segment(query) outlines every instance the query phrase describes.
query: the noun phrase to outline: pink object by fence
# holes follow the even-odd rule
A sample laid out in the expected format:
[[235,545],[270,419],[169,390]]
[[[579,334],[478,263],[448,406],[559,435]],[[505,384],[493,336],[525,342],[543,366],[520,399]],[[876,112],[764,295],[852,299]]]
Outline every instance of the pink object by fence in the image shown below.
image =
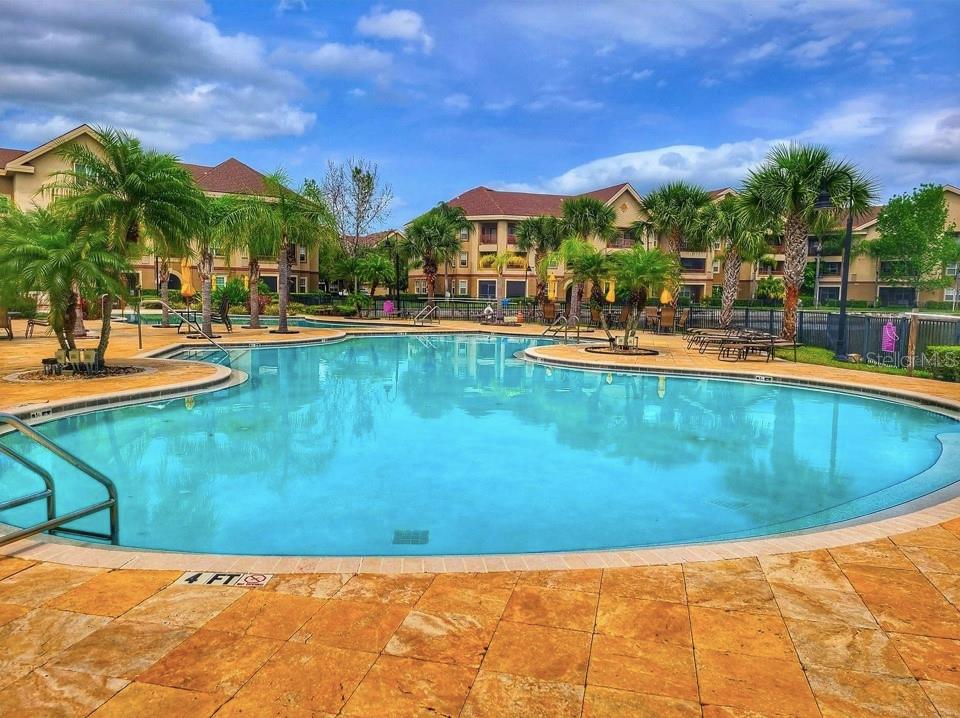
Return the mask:
[[383,313],[386,315],[392,315],[394,312],[394,303],[390,300],[385,300],[383,307]]
[[881,350],[884,352],[895,352],[898,337],[895,325],[889,319],[882,329]]

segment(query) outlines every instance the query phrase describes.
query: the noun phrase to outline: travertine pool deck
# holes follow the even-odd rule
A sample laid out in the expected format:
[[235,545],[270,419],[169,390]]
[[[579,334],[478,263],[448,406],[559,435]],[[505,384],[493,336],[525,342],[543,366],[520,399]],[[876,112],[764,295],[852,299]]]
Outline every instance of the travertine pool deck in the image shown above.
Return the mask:
[[[80,547],[72,542],[40,539],[9,547],[12,556],[0,557],[0,716],[465,716],[704,716],[708,718],[773,718],[789,716],[960,716],[960,509],[953,500],[914,514],[846,529],[817,549],[829,532],[786,538],[753,551],[747,542],[701,548],[696,560],[679,560],[668,551],[636,553],[633,566],[615,552],[557,556],[421,559],[319,559],[203,557]],[[686,352],[678,338],[644,336],[643,342],[662,351],[647,364],[653,370],[729,371],[880,387],[949,403],[960,402],[960,385],[780,362],[733,365]],[[0,381],[0,410],[65,398],[65,392],[113,393],[143,386],[199,379],[205,367],[152,360],[156,372],[113,379],[26,385]],[[276,574],[264,588],[173,585],[185,568],[250,570]],[[16,342],[0,342],[0,376],[37,364],[56,344],[50,336],[24,340],[18,326]],[[340,331],[315,329],[289,337],[243,331],[220,341],[330,340]],[[139,363],[135,327],[116,326],[110,357]],[[550,360],[613,362],[568,345],[537,350]],[[144,330],[146,352],[185,340],[168,330]],[[476,323],[442,322],[441,330],[476,331]],[[539,333],[540,327],[522,327],[512,333]]]

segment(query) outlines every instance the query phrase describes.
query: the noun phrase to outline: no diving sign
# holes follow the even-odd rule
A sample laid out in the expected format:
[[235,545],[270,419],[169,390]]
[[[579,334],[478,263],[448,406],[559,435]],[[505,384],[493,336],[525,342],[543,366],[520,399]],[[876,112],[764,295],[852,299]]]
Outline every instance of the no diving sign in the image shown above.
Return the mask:
[[231,572],[186,572],[175,582],[178,584],[220,586],[230,586],[252,588],[262,587],[272,578],[273,574],[266,574]]

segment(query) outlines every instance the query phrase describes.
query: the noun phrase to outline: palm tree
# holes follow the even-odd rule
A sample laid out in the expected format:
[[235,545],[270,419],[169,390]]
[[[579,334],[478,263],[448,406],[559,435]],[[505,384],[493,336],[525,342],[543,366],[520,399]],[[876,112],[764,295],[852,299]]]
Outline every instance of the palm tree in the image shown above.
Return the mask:
[[[568,234],[585,242],[595,238],[605,244],[616,235],[616,213],[614,209],[597,199],[589,196],[582,196],[564,200],[562,210],[562,220]],[[583,282],[575,280],[568,315],[570,317],[578,317],[584,287]]]
[[[289,178],[282,169],[264,178],[265,196],[249,198],[238,204],[237,209],[225,218],[225,230],[238,232],[247,238],[256,237],[257,246],[270,247],[270,253],[277,256],[279,275],[278,281],[279,311],[278,327],[273,333],[293,333],[288,326],[289,281],[291,255],[297,246],[315,247],[330,242],[338,241],[338,232],[334,218],[325,200],[315,186],[307,185],[298,192],[290,188]],[[253,328],[253,302],[257,297],[256,283],[260,279],[251,272],[250,280],[251,324]],[[251,270],[255,253],[250,252]]]
[[726,328],[730,324],[739,287],[740,272],[743,262],[756,262],[769,251],[768,234],[773,229],[766,223],[757,221],[744,211],[738,196],[729,194],[719,202],[711,203],[701,208],[696,232],[720,252],[719,257],[722,261],[723,273],[720,325]]
[[[488,254],[482,257],[479,263],[481,267],[488,268],[494,268],[497,272],[497,285],[496,298],[500,299],[501,293],[501,287],[504,270],[508,267],[526,267],[526,258],[511,252],[500,252],[495,254]],[[507,293],[503,291],[503,297]]]
[[[192,176],[173,155],[144,149],[136,138],[121,130],[97,128],[101,147],[96,150],[79,143],[66,144],[58,153],[72,168],[56,173],[53,181],[43,187],[43,191],[54,196],[56,209],[79,222],[87,231],[104,231],[111,252],[126,255],[133,251],[143,254],[143,248],[134,249],[142,239],[173,244],[191,235],[202,212],[202,195]],[[103,315],[96,362],[102,364],[110,336],[110,311]]]
[[803,282],[808,253],[807,236],[816,212],[814,205],[822,188],[827,191],[836,206],[857,214],[864,212],[877,197],[877,185],[851,163],[832,158],[828,149],[820,145],[779,144],[771,149],[762,165],[749,173],[742,192],[745,211],[760,221],[782,221],[784,228],[784,274],[785,292],[782,337],[791,341],[796,339],[798,297]]
[[567,228],[560,218],[547,215],[524,218],[518,224],[516,229],[517,249],[523,252],[533,252],[533,264],[537,275],[536,306],[542,308],[546,299],[547,257],[558,250],[562,241],[568,236]]
[[225,235],[227,218],[237,209],[237,200],[228,196],[213,198],[204,198],[202,219],[197,225],[194,239],[198,255],[197,269],[201,280],[201,317],[202,331],[209,336],[213,336],[212,323],[212,279],[214,264],[214,254],[220,251],[228,251]]
[[[76,348],[74,327],[78,315],[80,297],[95,299],[104,293],[119,294],[125,290],[119,278],[130,267],[123,252],[116,252],[109,237],[102,231],[83,228],[77,221],[71,222],[58,213],[45,209],[38,209],[30,212],[12,210],[0,218],[0,274],[15,292],[40,291],[47,293],[50,302],[49,321],[61,348],[67,350]],[[100,308],[109,316],[109,304],[103,303]],[[97,361],[97,367],[103,366],[101,356]]]
[[439,264],[452,258],[460,251],[460,233],[462,229],[470,230],[472,226],[461,208],[442,203],[411,221],[408,225],[405,240],[406,253],[423,267],[427,285],[427,305],[433,307],[437,275]]
[[382,284],[388,284],[393,281],[394,269],[392,261],[381,251],[372,251],[361,257],[358,266],[358,274],[362,282],[370,283],[370,298],[375,302],[376,289]]
[[612,255],[613,275],[617,283],[617,291],[626,295],[629,309],[625,325],[623,346],[628,347],[650,292],[657,292],[664,287],[674,285],[680,278],[680,264],[676,257],[657,249],[647,250],[637,244],[632,249]]
[[570,238],[562,242],[556,256],[563,261],[566,269],[570,273],[575,286],[582,287],[589,282],[591,286],[591,294],[590,298],[591,306],[600,310],[600,321],[608,339],[613,339],[607,327],[605,315],[602,310],[604,299],[602,284],[610,277],[612,269],[611,256],[591,243],[578,238]]
[[711,202],[710,194],[701,187],[682,181],[676,181],[662,185],[648,193],[642,200],[642,209],[647,217],[634,223],[632,230],[637,237],[644,234],[656,236],[666,236],[669,241],[669,249],[678,259],[686,243],[697,243],[699,239],[697,232],[699,212]]
[[260,310],[261,258],[273,256],[275,252],[275,247],[270,237],[261,231],[257,223],[258,214],[256,210],[248,205],[258,200],[248,197],[232,198],[230,210],[221,218],[219,231],[221,246],[225,252],[237,251],[248,258],[248,269],[247,278],[250,319],[247,329],[260,329]]

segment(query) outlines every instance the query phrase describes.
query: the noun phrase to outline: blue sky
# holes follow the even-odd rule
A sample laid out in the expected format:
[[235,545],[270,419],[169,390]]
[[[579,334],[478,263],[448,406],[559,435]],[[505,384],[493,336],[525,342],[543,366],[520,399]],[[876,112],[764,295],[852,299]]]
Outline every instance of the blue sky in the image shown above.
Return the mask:
[[188,161],[212,164],[232,155],[265,172],[283,166],[297,179],[322,176],[327,161],[358,155],[376,161],[397,195],[389,225],[400,224],[429,206],[476,185],[572,193],[630,180],[642,192],[665,180],[684,178],[711,187],[735,185],[777,140],[820,142],[856,162],[880,181],[884,198],[926,181],[960,183],[960,13],[956,2],[873,0],[707,0],[693,2],[547,1],[353,3],[316,0],[271,2],[168,0],[164,2],[77,3],[72,0],[2,0],[0,63],[0,146],[28,148],[82,122],[122,126]]

